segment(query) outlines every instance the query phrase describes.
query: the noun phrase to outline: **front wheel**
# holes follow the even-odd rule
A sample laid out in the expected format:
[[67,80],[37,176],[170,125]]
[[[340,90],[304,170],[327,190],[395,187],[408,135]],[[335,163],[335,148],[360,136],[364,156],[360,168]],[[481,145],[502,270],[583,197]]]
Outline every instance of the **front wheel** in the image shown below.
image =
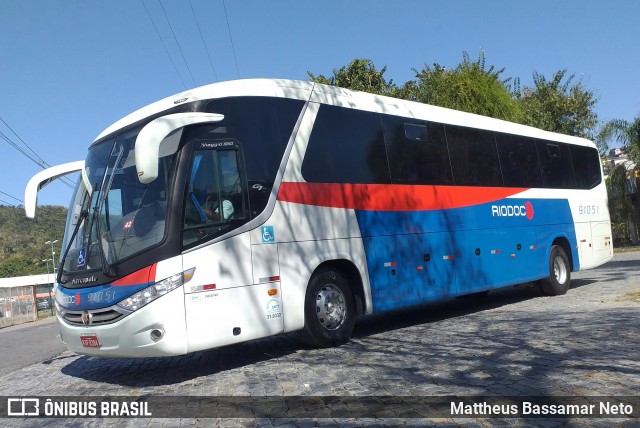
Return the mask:
[[570,266],[568,258],[563,248],[555,244],[551,249],[549,263],[549,277],[540,281],[540,287],[542,292],[547,295],[563,295],[570,289]]
[[352,293],[347,280],[341,272],[333,269],[324,269],[317,272],[312,276],[307,289],[305,301],[305,324],[304,333],[306,342],[313,346],[322,347],[335,346],[346,342],[350,337],[354,327],[355,319],[355,307]]

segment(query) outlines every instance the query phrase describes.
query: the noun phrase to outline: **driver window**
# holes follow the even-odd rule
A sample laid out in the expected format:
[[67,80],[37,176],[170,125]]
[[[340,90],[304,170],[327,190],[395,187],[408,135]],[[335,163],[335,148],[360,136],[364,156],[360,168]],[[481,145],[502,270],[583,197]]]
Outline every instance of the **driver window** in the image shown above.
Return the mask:
[[207,195],[206,206],[204,210],[207,217],[215,221],[222,221],[234,218],[236,207],[239,203],[241,194],[240,177],[238,169],[236,151],[219,151],[217,157],[220,176],[213,178],[207,188]]
[[236,219],[243,218],[243,199],[241,181],[238,165],[236,150],[197,150],[194,156],[190,173],[185,200],[183,245],[186,245],[209,236],[217,235],[229,227],[231,222]]

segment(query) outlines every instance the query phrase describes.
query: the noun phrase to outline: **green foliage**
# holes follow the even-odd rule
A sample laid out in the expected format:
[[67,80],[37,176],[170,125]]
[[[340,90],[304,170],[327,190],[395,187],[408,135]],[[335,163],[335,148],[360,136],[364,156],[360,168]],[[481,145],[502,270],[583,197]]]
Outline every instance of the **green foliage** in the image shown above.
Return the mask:
[[593,139],[598,119],[594,109],[598,100],[595,96],[594,92],[586,89],[581,82],[571,84],[576,75],[567,75],[567,70],[561,70],[553,74],[551,81],[536,72],[533,72],[534,88],[527,87],[521,92],[516,93],[516,97],[519,98],[523,111],[523,123],[553,132]]
[[333,70],[333,75],[329,77],[322,75],[317,76],[308,71],[308,75],[314,82],[324,84],[337,86],[354,90],[362,91],[380,95],[393,95],[397,89],[392,81],[387,81],[383,76],[387,69],[385,66],[379,72],[371,60],[363,59],[354,59],[348,66]]
[[627,174],[626,166],[619,164],[612,169],[606,181],[609,208],[612,227],[622,239],[629,240],[629,233],[628,226],[629,220],[635,221],[634,210],[633,204],[626,194],[627,178]]
[[[66,218],[67,209],[59,206],[38,206],[36,219],[26,218],[23,207],[14,207],[0,206],[0,277],[7,277],[38,274],[47,272],[47,264],[41,260],[51,258],[51,245],[45,245],[46,241],[58,239],[59,243],[53,244],[57,259],[59,255]],[[49,262],[49,269],[53,266]]]
[[573,83],[575,75],[567,75],[567,70],[559,70],[549,79],[539,73],[533,72],[534,87],[520,88],[520,79],[503,78],[505,68],[487,67],[485,53],[481,51],[476,61],[472,61],[464,51],[462,60],[456,67],[449,69],[437,63],[432,66],[425,65],[422,70],[414,70],[416,77],[399,87],[392,81],[384,79],[385,67],[378,71],[369,59],[355,59],[348,66],[333,70],[333,75],[329,77],[308,72],[309,77],[316,82],[440,106],[530,125],[550,131],[593,139],[597,122],[597,116],[594,109],[598,100],[592,91],[585,88],[582,82]]
[[596,140],[601,151],[608,151],[608,142],[613,141],[622,147],[630,156],[633,161],[640,164],[640,115],[632,122],[618,119],[609,121],[604,124],[597,135]]
[[484,51],[480,53],[477,61],[471,61],[468,54],[464,51],[462,62],[450,70],[436,63],[431,67],[426,65],[421,71],[414,70],[417,80],[407,82],[397,93],[402,97],[420,102],[517,122],[520,117],[520,107],[518,101],[512,96],[509,84],[511,78],[503,79],[504,68],[497,70],[492,66],[487,69]]

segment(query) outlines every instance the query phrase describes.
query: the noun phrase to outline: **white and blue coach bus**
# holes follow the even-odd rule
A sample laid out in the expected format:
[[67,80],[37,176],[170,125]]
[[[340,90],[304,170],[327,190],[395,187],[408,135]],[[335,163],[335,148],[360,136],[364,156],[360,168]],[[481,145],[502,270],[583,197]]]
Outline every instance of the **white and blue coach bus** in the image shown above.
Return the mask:
[[107,128],[91,145],[85,160],[53,167],[31,178],[25,196],[27,216],[34,216],[38,191],[53,179],[68,172],[81,171],[68,216],[57,281],[56,310],[63,340],[72,351],[88,355],[137,357],[177,355],[302,329],[308,341],[318,346],[331,346],[347,341],[359,316],[537,280],[546,295],[564,294],[569,288],[571,272],[595,267],[612,259],[612,237],[599,153],[590,141],[467,113],[301,81],[273,80],[242,80],[213,84],[184,92],[142,108]]

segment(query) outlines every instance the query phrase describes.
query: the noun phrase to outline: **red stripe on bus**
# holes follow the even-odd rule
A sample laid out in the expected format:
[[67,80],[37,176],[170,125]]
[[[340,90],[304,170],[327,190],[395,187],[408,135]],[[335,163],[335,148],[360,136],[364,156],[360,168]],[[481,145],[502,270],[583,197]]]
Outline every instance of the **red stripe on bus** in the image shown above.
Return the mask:
[[113,286],[126,286],[144,284],[156,281],[155,280],[157,262],[155,264],[139,270],[117,280],[112,283]]
[[278,201],[325,207],[378,211],[423,211],[466,207],[496,201],[522,192],[529,189],[524,188],[449,186],[415,185],[348,184],[326,183],[284,182],[279,186]]

